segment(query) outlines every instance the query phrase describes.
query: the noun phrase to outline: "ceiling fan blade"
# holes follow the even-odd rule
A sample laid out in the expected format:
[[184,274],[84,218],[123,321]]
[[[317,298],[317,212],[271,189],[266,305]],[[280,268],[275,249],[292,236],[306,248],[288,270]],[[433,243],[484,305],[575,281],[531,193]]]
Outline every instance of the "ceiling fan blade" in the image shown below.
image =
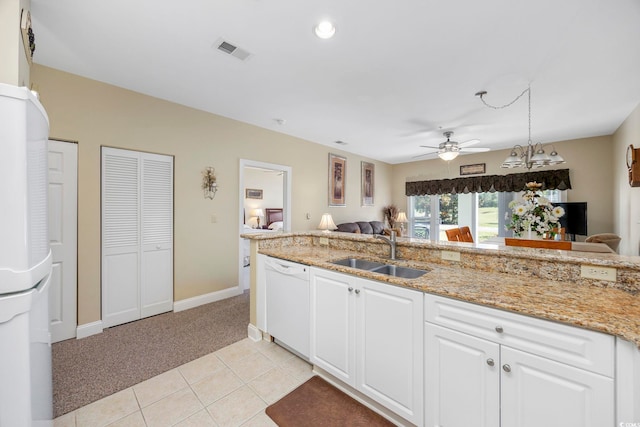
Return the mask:
[[430,153],[425,153],[411,157],[413,158],[417,158],[431,155],[436,154],[439,152],[428,152]]
[[483,147],[480,147],[476,148],[462,148],[458,151],[465,152],[485,152],[490,151],[490,148]]
[[465,147],[469,146],[474,145],[480,142],[480,140],[478,139],[473,139],[463,142],[461,142],[457,145],[460,147]]
[[427,148],[436,149],[440,149],[440,147],[429,146],[421,145],[420,146],[420,147]]

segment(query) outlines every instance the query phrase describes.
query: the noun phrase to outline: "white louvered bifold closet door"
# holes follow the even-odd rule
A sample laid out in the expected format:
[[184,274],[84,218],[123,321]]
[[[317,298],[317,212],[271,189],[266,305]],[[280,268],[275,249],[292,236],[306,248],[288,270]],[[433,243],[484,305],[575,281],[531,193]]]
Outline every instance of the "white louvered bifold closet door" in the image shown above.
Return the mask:
[[142,318],[173,310],[173,165],[171,157],[144,153],[142,159],[142,253],[141,302]]
[[173,230],[173,157],[102,147],[102,321],[105,328],[171,310],[173,302],[173,250],[172,246]]

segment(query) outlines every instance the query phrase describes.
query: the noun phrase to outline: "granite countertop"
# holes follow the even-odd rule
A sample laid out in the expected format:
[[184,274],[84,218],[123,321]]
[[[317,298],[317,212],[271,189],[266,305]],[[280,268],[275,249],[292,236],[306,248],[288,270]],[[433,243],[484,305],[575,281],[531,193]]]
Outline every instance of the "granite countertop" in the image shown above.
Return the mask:
[[[589,329],[617,336],[634,343],[640,348],[640,297],[621,290],[594,286],[498,273],[425,262],[400,260],[392,261],[365,255],[353,251],[339,250],[314,246],[308,247],[291,246],[282,248],[260,248],[259,252],[270,256],[341,272],[457,299]],[[427,274],[415,279],[404,279],[333,264],[332,261],[350,257],[374,260],[404,266],[429,270]]]

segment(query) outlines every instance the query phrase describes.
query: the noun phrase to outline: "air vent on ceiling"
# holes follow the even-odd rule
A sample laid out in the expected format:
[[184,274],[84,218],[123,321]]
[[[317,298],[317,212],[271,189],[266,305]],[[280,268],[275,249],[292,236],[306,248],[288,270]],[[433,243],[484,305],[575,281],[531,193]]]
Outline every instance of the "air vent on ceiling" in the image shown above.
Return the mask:
[[218,39],[214,44],[215,48],[222,52],[223,52],[243,61],[247,59],[251,56],[251,53],[245,50],[240,48],[229,42],[222,39]]

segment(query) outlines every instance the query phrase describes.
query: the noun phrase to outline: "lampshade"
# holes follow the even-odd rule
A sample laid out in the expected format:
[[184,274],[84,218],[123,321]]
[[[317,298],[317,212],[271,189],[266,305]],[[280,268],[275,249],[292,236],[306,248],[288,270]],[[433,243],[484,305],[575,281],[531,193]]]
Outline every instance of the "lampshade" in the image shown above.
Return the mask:
[[406,216],[405,212],[399,212],[396,219],[396,222],[403,223],[409,222]]
[[318,225],[318,229],[322,230],[327,233],[331,230],[333,230],[337,229],[337,227],[334,222],[331,215],[327,213],[326,213],[322,215],[322,216],[320,224]]
[[252,211],[252,215],[255,217],[263,217],[264,215],[264,213],[262,209],[258,208],[259,209],[255,209]]
[[441,151],[443,152],[439,152],[438,155],[442,160],[449,161],[455,159],[459,154],[459,152],[457,151]]

